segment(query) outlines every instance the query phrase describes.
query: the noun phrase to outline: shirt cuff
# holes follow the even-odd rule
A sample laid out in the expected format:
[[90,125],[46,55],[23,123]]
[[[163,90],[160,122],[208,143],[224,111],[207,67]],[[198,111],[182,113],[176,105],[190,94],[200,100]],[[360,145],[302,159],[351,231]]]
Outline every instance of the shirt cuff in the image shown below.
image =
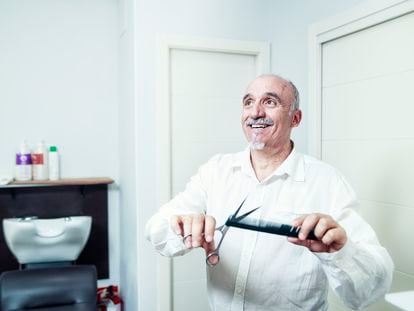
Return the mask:
[[168,221],[161,217],[155,216],[148,221],[146,228],[146,236],[148,240],[152,243],[155,248],[161,255],[170,257],[182,255],[189,251],[185,246],[183,239],[181,235],[177,235],[171,228]]
[[330,266],[341,267],[342,267],[351,261],[349,260],[352,259],[356,253],[357,251],[356,245],[352,241],[348,239],[346,243],[339,251],[331,253],[315,252],[314,251],[314,255],[320,260],[322,264]]

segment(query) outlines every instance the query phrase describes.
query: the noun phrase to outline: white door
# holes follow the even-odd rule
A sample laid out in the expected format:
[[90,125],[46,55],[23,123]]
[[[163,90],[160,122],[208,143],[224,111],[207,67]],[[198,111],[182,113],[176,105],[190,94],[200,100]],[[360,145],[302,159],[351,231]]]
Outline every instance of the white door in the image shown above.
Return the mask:
[[[322,44],[322,128],[321,157],[341,170],[356,190],[361,203],[363,217],[375,228],[381,242],[389,251],[395,263],[395,269],[392,291],[414,290],[414,227],[414,121],[414,13],[410,13]],[[366,310],[398,310],[384,300]],[[331,310],[346,310],[335,297],[330,300]]]
[[[168,61],[164,61],[164,67],[168,67],[168,89],[169,97],[163,97],[169,106],[159,110],[165,117],[157,116],[161,123],[167,119],[168,127],[161,124],[168,136],[160,151],[170,155],[163,165],[167,168],[165,173],[170,174],[170,196],[172,197],[184,189],[191,176],[195,174],[199,166],[218,153],[237,152],[245,148],[246,144],[241,128],[240,119],[242,107],[241,103],[247,83],[259,74],[267,72],[269,68],[269,45],[264,43],[224,40],[180,40],[179,44],[172,39],[168,51]],[[173,259],[171,267],[171,306],[159,306],[160,311],[170,309],[176,311],[209,310],[206,288],[206,267],[204,249],[195,249],[187,255]]]

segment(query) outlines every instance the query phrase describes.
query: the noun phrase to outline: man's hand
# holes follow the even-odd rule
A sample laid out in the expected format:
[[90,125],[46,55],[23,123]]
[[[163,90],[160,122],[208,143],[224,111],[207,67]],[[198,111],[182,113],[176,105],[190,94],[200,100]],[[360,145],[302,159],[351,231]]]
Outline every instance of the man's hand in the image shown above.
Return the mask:
[[190,214],[188,215],[176,215],[172,216],[170,222],[172,230],[177,234],[182,236],[186,247],[190,249],[191,248],[201,247],[205,249],[207,255],[215,249],[214,242],[214,235],[216,222],[214,217],[208,215],[200,214]]
[[[330,253],[338,251],[347,243],[347,236],[345,231],[333,218],[328,215],[315,213],[315,214],[304,215],[294,220],[292,224],[295,227],[301,227],[298,238],[293,238],[289,237],[287,240],[295,244],[304,246],[314,252],[326,252]],[[314,230],[314,233],[318,240],[307,240],[306,238],[311,230]]]

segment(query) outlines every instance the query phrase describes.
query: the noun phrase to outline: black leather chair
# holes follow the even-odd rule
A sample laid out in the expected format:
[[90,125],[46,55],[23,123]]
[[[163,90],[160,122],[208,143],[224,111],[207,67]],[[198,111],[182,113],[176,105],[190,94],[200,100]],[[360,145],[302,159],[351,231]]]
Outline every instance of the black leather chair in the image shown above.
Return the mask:
[[1,311],[21,311],[25,310],[40,311],[96,311],[97,283],[97,278],[95,266],[74,266],[47,268],[29,269],[4,272],[0,277],[0,291]]

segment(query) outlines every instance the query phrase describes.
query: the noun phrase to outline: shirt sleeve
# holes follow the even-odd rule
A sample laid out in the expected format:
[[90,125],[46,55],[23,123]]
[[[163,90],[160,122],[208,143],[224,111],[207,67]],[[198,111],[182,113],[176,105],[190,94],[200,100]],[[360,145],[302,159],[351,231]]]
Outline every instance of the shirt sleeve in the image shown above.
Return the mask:
[[183,255],[189,251],[184,245],[182,236],[176,233],[171,229],[170,222],[170,218],[174,215],[181,215],[199,213],[205,213],[206,209],[208,185],[210,179],[212,162],[211,164],[211,159],[208,163],[201,166],[197,174],[193,176],[183,192],[179,193],[170,201],[162,206],[158,212],[150,218],[146,225],[145,232],[146,238],[152,243],[155,248],[161,255],[170,257]]
[[373,303],[386,294],[389,290],[391,284],[394,267],[393,261],[385,248],[381,246],[372,227],[356,212],[358,205],[354,192],[347,182],[340,176],[334,190],[335,194],[333,202],[334,207],[332,214],[336,220],[347,232],[348,240],[346,244],[340,251],[333,253],[314,253],[319,259],[327,277],[330,285],[335,294],[341,299],[344,304],[353,309],[361,309]]

